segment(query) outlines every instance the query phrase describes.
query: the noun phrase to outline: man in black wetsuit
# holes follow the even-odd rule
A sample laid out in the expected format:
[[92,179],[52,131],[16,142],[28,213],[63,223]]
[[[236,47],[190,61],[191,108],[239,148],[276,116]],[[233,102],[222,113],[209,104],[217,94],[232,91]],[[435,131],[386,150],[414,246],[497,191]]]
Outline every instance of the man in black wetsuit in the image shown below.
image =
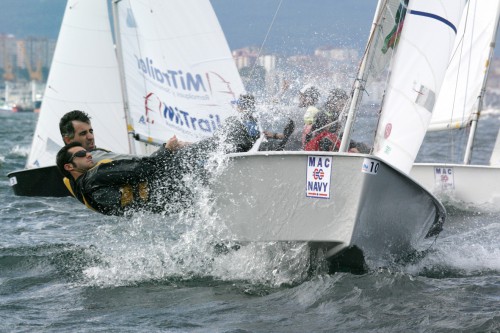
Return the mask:
[[207,181],[207,175],[203,164],[212,152],[219,151],[223,153],[248,151],[255,141],[237,119],[230,118],[220,130],[211,138],[183,147],[181,143],[174,137],[151,156],[130,159],[110,160],[103,160],[96,164],[92,159],[92,155],[82,147],[81,143],[75,142],[66,145],[57,154],[57,166],[66,178],[65,183],[75,197],[89,208],[107,215],[122,215],[128,211],[143,210],[154,212],[175,213],[188,206],[192,197],[189,187],[183,182],[183,176],[189,173],[202,182]]

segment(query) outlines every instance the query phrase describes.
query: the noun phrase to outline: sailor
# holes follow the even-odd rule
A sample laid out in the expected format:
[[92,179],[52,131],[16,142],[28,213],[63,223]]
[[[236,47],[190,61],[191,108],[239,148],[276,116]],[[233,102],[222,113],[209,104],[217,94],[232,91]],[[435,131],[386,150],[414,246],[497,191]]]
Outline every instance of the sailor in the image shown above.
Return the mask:
[[[305,141],[304,150],[309,151],[338,151],[340,147],[342,136],[340,123],[342,112],[348,101],[349,97],[345,91],[336,88],[336,89],[331,90],[322,111],[315,114],[313,123],[310,131],[305,137]],[[361,152],[368,153],[369,149],[365,144],[356,142],[351,140],[349,147],[349,152],[357,153]]]
[[[284,129],[283,133],[274,132],[261,130],[258,123],[256,116],[255,98],[252,94],[246,93],[240,95],[236,103],[238,110],[240,113],[242,118],[242,122],[246,127],[248,132],[255,140],[259,139],[262,133],[266,140],[261,145],[258,150],[282,150],[294,129],[294,125],[293,121],[289,120]],[[269,142],[268,140],[278,140],[275,142]]]
[[307,84],[300,90],[299,95],[299,108],[306,108],[304,115],[304,127],[302,133],[302,147],[306,146],[305,145],[305,139],[306,135],[310,133],[315,115],[319,112],[319,109],[315,106],[318,102],[320,97],[320,93],[318,89],[314,86]]
[[135,157],[135,155],[123,154],[115,153],[105,149],[96,147],[94,132],[91,122],[91,118],[86,112],[78,110],[74,110],[67,113],[61,117],[59,124],[60,133],[62,137],[64,144],[67,144],[73,142],[80,142],[83,148],[91,153],[94,163],[96,163],[104,159],[127,159]]
[[66,145],[58,152],[56,160],[58,168],[65,177],[65,183],[73,196],[88,207],[103,214],[110,215],[122,215],[131,211],[141,210],[157,212],[175,213],[188,206],[192,197],[189,187],[184,183],[183,176],[189,173],[202,182],[206,181],[208,176],[205,169],[200,161],[207,159],[210,153],[219,150],[223,153],[248,151],[255,141],[237,119],[229,118],[221,129],[211,138],[185,146],[174,136],[154,154],[150,156],[116,160],[102,160],[98,163],[94,162],[91,154],[78,142],[73,142]]

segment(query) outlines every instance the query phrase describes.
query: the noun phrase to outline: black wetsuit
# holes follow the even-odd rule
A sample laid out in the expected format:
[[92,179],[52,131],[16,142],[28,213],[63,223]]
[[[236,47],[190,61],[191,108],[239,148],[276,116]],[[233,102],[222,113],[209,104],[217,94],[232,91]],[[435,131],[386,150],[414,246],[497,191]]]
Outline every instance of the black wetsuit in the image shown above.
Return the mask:
[[107,215],[122,215],[129,210],[145,210],[155,212],[161,212],[174,213],[190,204],[191,194],[189,187],[184,184],[183,175],[190,173],[202,182],[206,181],[208,176],[204,163],[210,154],[217,150],[224,153],[249,151],[255,141],[247,132],[240,122],[230,118],[218,133],[213,137],[188,146],[174,153],[162,147],[151,156],[139,158],[125,159],[103,162],[97,165],[75,180],[71,180],[70,184],[75,197],[90,208]]

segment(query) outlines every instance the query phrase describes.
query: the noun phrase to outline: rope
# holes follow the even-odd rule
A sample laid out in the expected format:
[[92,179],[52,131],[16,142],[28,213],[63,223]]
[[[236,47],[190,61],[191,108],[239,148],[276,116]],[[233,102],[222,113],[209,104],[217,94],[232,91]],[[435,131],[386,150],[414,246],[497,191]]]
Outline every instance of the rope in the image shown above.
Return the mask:
[[[270,33],[276,19],[278,13],[282,4],[283,0],[280,0],[280,1],[277,8],[275,12],[272,20],[264,39],[259,49],[257,56],[257,60],[258,60],[262,52],[264,46]],[[250,79],[253,79],[253,76],[257,65],[257,61],[256,61],[253,66],[250,75]]]

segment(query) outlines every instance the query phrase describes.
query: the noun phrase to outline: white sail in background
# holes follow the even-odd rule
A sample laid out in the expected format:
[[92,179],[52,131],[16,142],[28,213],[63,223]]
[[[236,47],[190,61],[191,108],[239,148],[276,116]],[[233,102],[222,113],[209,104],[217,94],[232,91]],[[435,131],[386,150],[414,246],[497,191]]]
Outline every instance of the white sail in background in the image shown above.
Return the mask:
[[67,4],[44,95],[43,102],[35,132],[31,149],[27,162],[27,168],[55,165],[55,156],[63,143],[58,126],[60,118],[69,111],[77,109],[87,112],[91,117],[93,127],[96,134],[96,145],[120,153],[129,153],[129,147],[127,139],[127,129],[124,114],[118,67],[109,21],[107,2],[100,0],[87,0],[83,1],[69,0]]
[[[462,163],[451,163],[447,160],[432,161],[432,163],[415,163],[412,169],[411,176],[429,190],[453,199],[461,207],[474,207],[474,211],[482,211],[493,212],[498,211],[500,206],[500,168],[494,165],[483,165],[471,164],[475,136],[485,93],[490,61],[494,51],[500,10],[500,0],[469,0],[462,18],[457,39],[443,85],[434,109],[429,130],[451,130],[467,127],[468,137]],[[438,144],[441,150],[449,153],[452,158],[455,151],[461,151],[451,142],[446,140]],[[495,148],[491,154],[490,164],[498,158]]]
[[129,113],[136,137],[147,142],[163,142],[174,134],[181,140],[194,141],[210,136],[228,116],[237,114],[231,103],[245,90],[225,38],[209,0],[129,1],[118,1],[117,6],[120,40]]
[[454,44],[458,25],[460,21],[466,0],[441,0],[439,1],[410,1],[407,10],[402,31],[392,63],[391,72],[382,108],[374,145],[374,153],[406,174],[410,171],[424,137],[430,121],[437,95],[441,86]]
[[500,0],[470,0],[464,11],[455,45],[439,96],[436,103],[428,130],[432,131],[462,128],[468,125],[472,119],[472,114],[478,107],[478,100],[489,70],[490,57],[493,47],[497,30],[500,10]]

